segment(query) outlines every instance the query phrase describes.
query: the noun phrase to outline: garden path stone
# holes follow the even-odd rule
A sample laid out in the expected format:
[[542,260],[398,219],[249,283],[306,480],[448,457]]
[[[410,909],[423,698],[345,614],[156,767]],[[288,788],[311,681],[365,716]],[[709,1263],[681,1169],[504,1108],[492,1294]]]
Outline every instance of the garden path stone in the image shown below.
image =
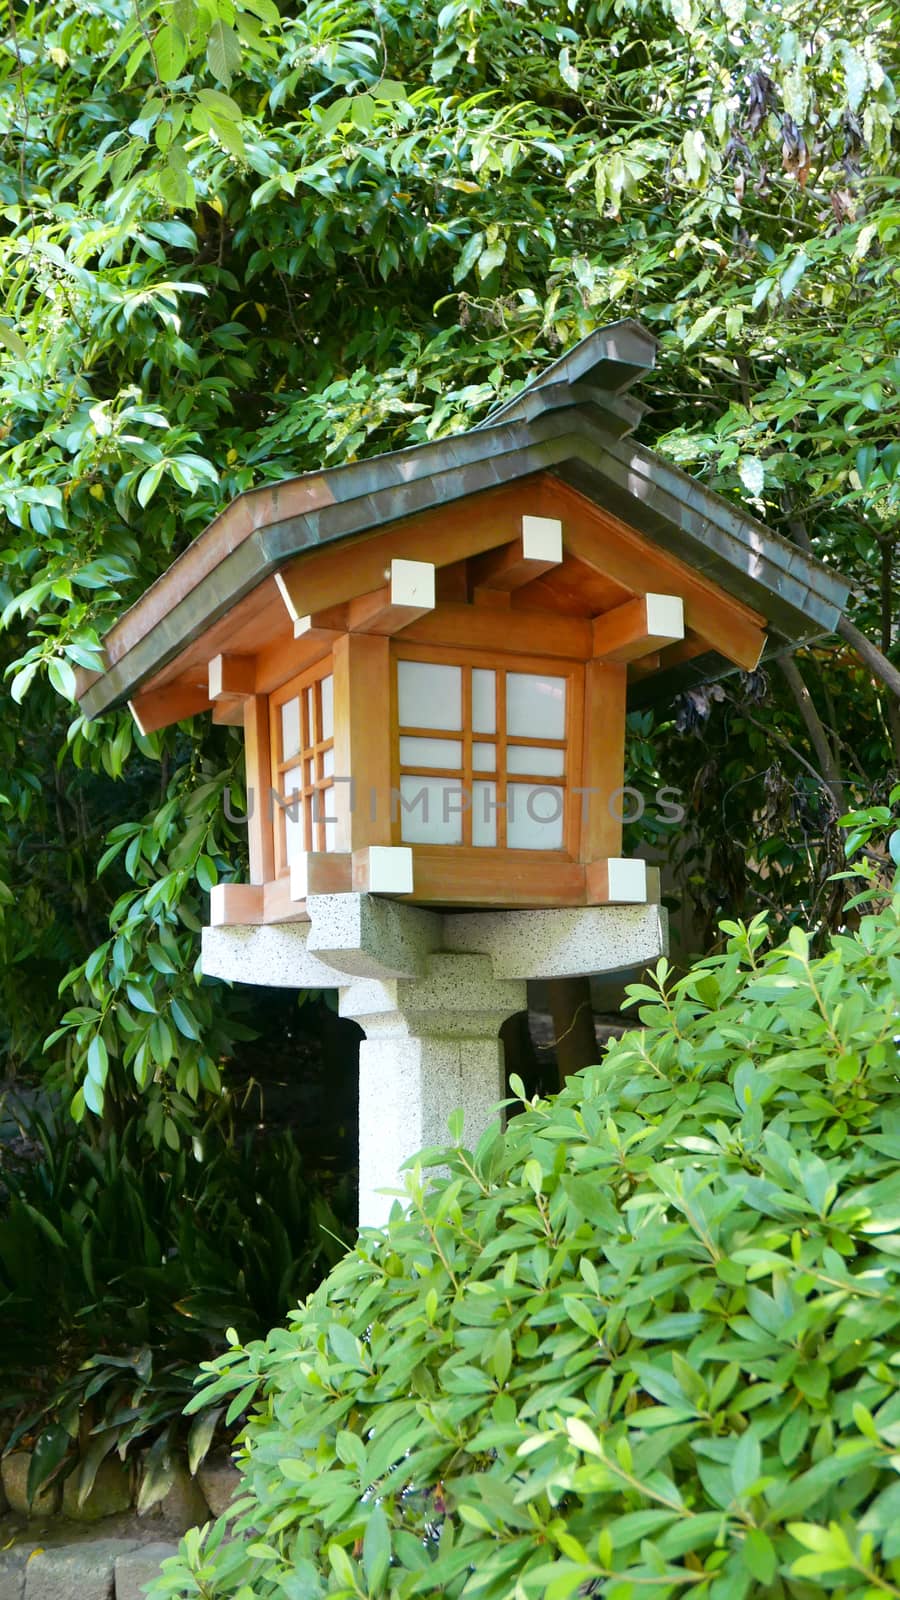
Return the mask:
[[115,1600],[144,1600],[145,1588],[158,1574],[164,1560],[177,1553],[177,1545],[173,1543],[154,1542],[119,1556],[115,1563]]
[[143,1589],[157,1574],[162,1561],[177,1551],[177,1545],[150,1533],[133,1515],[108,1518],[102,1534],[94,1528],[57,1519],[34,1519],[30,1522],[8,1515],[0,1519],[0,1600],[143,1600]]
[[52,1547],[34,1552],[26,1564],[24,1600],[113,1600],[115,1563],[117,1556],[125,1554],[130,1547],[126,1541],[110,1539],[97,1539],[74,1545]]
[[22,1600],[24,1591],[25,1565],[28,1551],[15,1548],[8,1550],[0,1550],[0,1600]]

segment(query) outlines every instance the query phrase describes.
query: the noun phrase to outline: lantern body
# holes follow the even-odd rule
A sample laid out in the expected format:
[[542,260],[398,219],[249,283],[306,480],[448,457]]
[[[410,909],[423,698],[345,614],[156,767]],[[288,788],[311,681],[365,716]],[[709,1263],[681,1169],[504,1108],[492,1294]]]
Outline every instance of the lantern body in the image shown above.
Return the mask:
[[481,426],[461,435],[252,491],[230,504],[106,636],[107,671],[84,679],[79,693],[88,716],[126,699],[145,732],[205,711],[244,728],[248,795],[248,881],[216,887],[210,911],[214,925],[276,923],[305,918],[307,899],[321,893],[380,893],[434,908],[563,908],[644,901],[652,890],[643,867],[621,855],[626,709],[663,703],[693,684],[757,666],[764,652],[819,637],[835,626],[848,588],[839,577],[629,438],[641,411],[626,392],[653,363],[654,341],[636,322],[623,322],[588,336]]

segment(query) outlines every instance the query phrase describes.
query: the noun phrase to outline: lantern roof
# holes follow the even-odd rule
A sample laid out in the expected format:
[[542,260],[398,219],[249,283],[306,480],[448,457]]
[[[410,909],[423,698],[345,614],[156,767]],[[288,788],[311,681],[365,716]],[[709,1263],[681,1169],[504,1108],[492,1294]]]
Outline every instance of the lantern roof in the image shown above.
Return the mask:
[[[629,391],[653,365],[656,341],[639,323],[627,319],[589,334],[477,426],[459,434],[252,489],[237,496],[116,623],[105,637],[106,670],[82,678],[80,700],[89,717],[129,700],[147,685],[184,682],[217,651],[261,649],[302,613],[319,609],[316,600],[304,607],[304,585],[316,553],[333,546],[331,600],[340,599],[340,570],[347,572],[347,599],[359,594],[359,548],[376,534],[397,530],[404,542],[401,553],[441,566],[456,559],[448,529],[467,501],[483,517],[497,510],[497,547],[511,539],[506,512],[516,494],[559,516],[600,513],[611,527],[634,532],[648,556],[648,589],[654,589],[654,560],[687,570],[731,598],[765,625],[768,655],[834,631],[850,588],[840,575],[630,437],[645,408]],[[740,664],[716,648],[704,648],[637,679],[629,688],[629,705],[646,704],[725,673]]]

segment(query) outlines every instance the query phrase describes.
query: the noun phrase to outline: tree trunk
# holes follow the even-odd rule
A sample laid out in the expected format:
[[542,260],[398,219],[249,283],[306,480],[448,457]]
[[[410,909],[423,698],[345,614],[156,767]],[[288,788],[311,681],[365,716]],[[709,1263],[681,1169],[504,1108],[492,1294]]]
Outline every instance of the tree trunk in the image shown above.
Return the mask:
[[585,977],[550,980],[546,987],[553,1025],[560,1088],[570,1075],[597,1061],[599,1053],[596,1039],[589,979]]
[[835,815],[840,815],[845,808],[842,797],[843,787],[839,768],[831,745],[808,688],[795,660],[790,655],[779,658],[779,665],[800,711],[816,755],[824,784],[830,794],[835,810]]

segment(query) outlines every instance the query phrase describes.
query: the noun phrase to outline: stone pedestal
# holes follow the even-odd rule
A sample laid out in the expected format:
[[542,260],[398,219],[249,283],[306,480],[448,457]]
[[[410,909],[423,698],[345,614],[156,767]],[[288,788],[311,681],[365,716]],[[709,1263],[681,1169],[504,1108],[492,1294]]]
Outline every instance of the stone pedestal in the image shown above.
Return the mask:
[[526,986],[522,980],[495,979],[490,958],[484,955],[436,953],[426,957],[424,973],[412,981],[361,980],[340,991],[340,1013],[357,1021],[367,1035],[360,1048],[359,1114],[360,1222],[379,1223],[387,1219],[394,1198],[380,1191],[397,1187],[399,1169],[409,1156],[424,1147],[447,1144],[449,1116],[460,1107],[464,1112],[463,1141],[472,1147],[497,1114],[497,1104],[505,1095],[503,1052],[498,1036],[503,1021],[526,1006]]
[[309,896],[309,922],[204,929],[202,963],[205,975],[265,986],[338,989],[340,1014],[358,1021],[367,1036],[360,1048],[360,1226],[381,1225],[388,1217],[395,1197],[382,1191],[401,1189],[400,1166],[421,1148],[448,1143],[448,1119],[453,1110],[464,1109],[464,1142],[471,1147],[494,1118],[505,1091],[499,1029],[505,1019],[526,1007],[526,978],[577,976],[654,962],[666,949],[665,914],[655,905],[606,906],[581,909],[442,914],[367,894]]

